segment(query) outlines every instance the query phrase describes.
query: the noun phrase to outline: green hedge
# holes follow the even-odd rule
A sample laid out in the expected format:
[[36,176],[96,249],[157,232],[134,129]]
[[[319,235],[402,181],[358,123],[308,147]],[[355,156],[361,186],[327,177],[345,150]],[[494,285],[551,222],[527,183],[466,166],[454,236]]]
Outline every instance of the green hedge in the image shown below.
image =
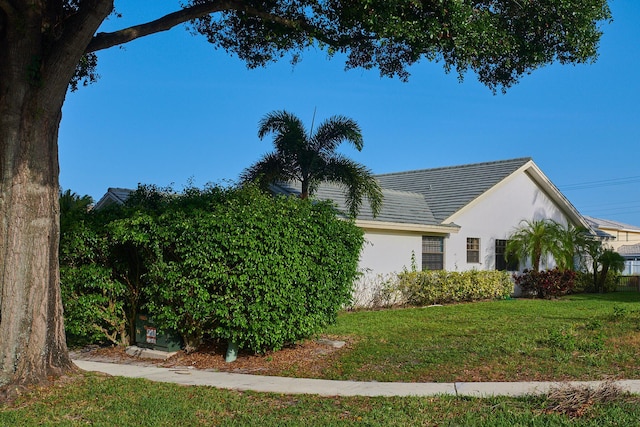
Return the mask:
[[441,271],[433,271],[408,271],[398,274],[398,290],[403,294],[403,298],[409,305],[421,306],[437,304],[505,298],[510,296],[513,291],[514,286],[508,273],[501,271],[482,271],[474,270],[462,272]]
[[[275,349],[317,333],[335,320],[338,311],[350,301],[364,234],[353,222],[338,219],[333,205],[290,197],[271,197],[254,188],[190,188],[179,194],[151,187],[141,187],[119,211],[95,216],[104,219],[98,239],[105,242],[107,256],[95,257],[90,246],[77,244],[70,248],[64,243],[84,241],[84,234],[64,239],[60,254],[79,253],[61,258],[63,269],[63,293],[69,334],[83,334],[82,325],[87,323],[87,312],[103,326],[113,322],[112,315],[101,310],[108,301],[95,297],[102,292],[114,297],[121,320],[131,329],[135,311],[142,310],[151,316],[161,329],[173,329],[182,335],[189,349],[193,348],[205,337],[231,341],[243,348],[258,352]],[[91,276],[80,274],[82,266],[69,261],[81,257],[98,273]],[[124,295],[108,291],[116,284],[126,284]],[[114,331],[101,332],[102,341],[110,339]],[[86,340],[99,340],[97,336],[84,331]],[[93,296],[84,299],[83,289],[90,290]]]
[[61,238],[59,247],[61,294],[64,306],[64,316],[65,328],[69,345],[74,346],[96,343],[129,344],[129,333],[126,320],[125,297],[127,290],[126,284],[116,278],[108,260],[109,246],[104,229],[104,223],[100,217],[83,212],[71,212],[72,220],[65,218],[61,222]]
[[[590,293],[595,292],[594,278],[592,272],[585,272],[579,271],[576,275],[575,286],[572,293]],[[609,270],[605,281],[603,293],[616,292],[618,284],[618,280],[620,273],[616,271]]]

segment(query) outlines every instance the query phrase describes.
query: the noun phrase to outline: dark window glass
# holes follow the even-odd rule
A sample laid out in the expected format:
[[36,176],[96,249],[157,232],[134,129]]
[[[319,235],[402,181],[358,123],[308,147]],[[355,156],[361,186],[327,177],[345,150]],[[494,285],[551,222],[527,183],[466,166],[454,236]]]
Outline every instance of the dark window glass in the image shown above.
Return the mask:
[[501,271],[517,271],[519,263],[518,258],[514,257],[507,262],[505,258],[506,247],[509,240],[505,240],[495,239],[495,269]]
[[444,237],[428,236],[423,236],[422,241],[422,270],[442,270],[444,267],[443,263],[444,247]]

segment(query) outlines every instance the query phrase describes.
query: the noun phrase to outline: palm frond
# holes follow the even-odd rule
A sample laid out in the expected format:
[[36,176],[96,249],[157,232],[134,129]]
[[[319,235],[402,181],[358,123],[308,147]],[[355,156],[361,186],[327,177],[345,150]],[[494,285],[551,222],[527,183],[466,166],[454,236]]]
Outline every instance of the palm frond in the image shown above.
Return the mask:
[[317,131],[311,138],[311,144],[318,153],[333,154],[337,147],[343,142],[349,142],[360,152],[363,147],[363,139],[361,130],[358,124],[354,120],[343,116],[338,115],[330,117],[319,126]]
[[240,180],[243,185],[252,182],[257,183],[262,190],[267,190],[270,184],[277,182],[284,182],[299,179],[298,172],[287,160],[281,157],[276,153],[269,153],[256,163],[242,172]]
[[298,117],[284,110],[280,110],[268,114],[260,120],[259,124],[258,137],[262,139],[269,134],[273,133],[273,142],[277,152],[284,156],[294,156],[309,145],[309,141],[306,130],[303,123]]
[[335,153],[337,146],[344,141],[349,142],[360,151],[364,145],[360,128],[355,121],[343,116],[333,116],[321,124],[314,135],[308,135],[306,130],[300,119],[285,110],[271,112],[264,116],[259,123],[258,137],[262,139],[269,134],[273,134],[273,142],[276,150],[243,172],[240,178],[242,182],[258,181],[262,188],[268,188],[268,185],[277,181],[301,181],[302,187],[300,195],[304,198],[314,193],[321,181],[332,181],[345,188],[347,207],[351,216],[355,217],[359,211],[363,198],[367,198],[375,217],[379,213],[382,203],[382,192],[371,171],[361,165]]
[[509,236],[505,254],[507,261],[512,260],[514,255],[519,259],[523,260],[530,259],[532,268],[536,271],[539,270],[541,261],[545,261],[550,254],[557,262],[565,257],[564,249],[562,245],[562,237],[563,227],[555,221],[548,219],[540,220],[523,220],[520,227]]
[[363,165],[345,157],[337,155],[328,162],[324,172],[322,180],[337,184],[344,188],[346,192],[346,198],[345,202],[350,216],[355,218],[358,214],[364,198],[366,198],[372,210],[374,218],[379,214],[382,207],[383,198],[382,191],[377,181],[370,170]]

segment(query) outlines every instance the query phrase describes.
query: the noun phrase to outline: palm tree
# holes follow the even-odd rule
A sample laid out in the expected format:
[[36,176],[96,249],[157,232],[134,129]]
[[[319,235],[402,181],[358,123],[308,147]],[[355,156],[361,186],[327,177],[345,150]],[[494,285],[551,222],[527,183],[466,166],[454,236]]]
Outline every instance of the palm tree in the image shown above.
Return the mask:
[[259,123],[258,137],[261,139],[272,132],[275,151],[267,154],[255,164],[244,171],[241,176],[241,181],[245,183],[256,181],[265,189],[274,182],[301,181],[301,198],[307,198],[314,193],[320,183],[324,181],[337,184],[346,190],[346,202],[349,213],[352,217],[357,216],[364,197],[367,198],[375,217],[379,213],[382,203],[382,193],[379,185],[368,168],[335,152],[341,142],[351,143],[359,152],[363,147],[363,140],[360,128],[354,120],[343,116],[335,115],[321,123],[316,132],[307,132],[301,120],[289,112],[283,110],[269,113]]
[[[596,283],[596,292],[604,292],[606,283],[607,275],[610,270],[620,272],[624,270],[625,266],[625,258],[617,252],[610,249],[605,249],[598,258],[598,262],[601,266],[599,277]],[[594,272],[594,279],[597,274],[597,268]]]
[[88,195],[80,196],[78,194],[68,189],[65,191],[60,190],[59,198],[61,229],[64,232],[70,224],[82,217],[82,215],[87,213],[94,200]]
[[557,267],[562,270],[574,270],[577,264],[584,269],[586,261],[585,258],[588,253],[588,248],[594,238],[585,227],[576,227],[569,223],[566,227],[558,226],[557,234],[553,237],[557,237],[559,245],[559,252],[557,258],[555,258]]
[[523,220],[520,227],[514,231],[508,239],[505,255],[508,261],[514,257],[521,260],[530,259],[533,271],[539,271],[541,260],[551,255],[557,260],[563,258],[560,237],[562,230],[561,225],[554,221],[547,219],[541,220]]

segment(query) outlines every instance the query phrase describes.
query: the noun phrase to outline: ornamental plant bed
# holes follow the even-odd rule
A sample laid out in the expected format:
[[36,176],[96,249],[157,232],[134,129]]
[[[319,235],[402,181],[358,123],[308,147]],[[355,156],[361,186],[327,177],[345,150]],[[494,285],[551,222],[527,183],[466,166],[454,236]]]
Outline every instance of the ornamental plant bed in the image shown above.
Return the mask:
[[317,377],[322,375],[322,371],[336,360],[340,353],[347,351],[350,346],[349,342],[343,338],[331,337],[322,337],[325,339],[346,341],[346,345],[341,348],[336,348],[330,345],[313,340],[306,340],[296,344],[288,346],[278,351],[256,354],[240,351],[236,361],[229,363],[225,362],[227,344],[211,342],[200,346],[196,351],[189,353],[181,350],[168,359],[162,360],[136,357],[127,354],[124,346],[116,346],[102,347],[93,346],[71,352],[72,358],[102,362],[167,367],[189,367],[197,369],[225,372],[278,376],[286,376]]
[[552,300],[536,299],[522,299],[413,308],[372,311],[343,312],[326,332],[327,337],[346,341],[347,345],[338,350],[311,340],[273,352],[257,355],[241,352],[235,362],[225,363],[226,344],[205,346],[190,354],[181,352],[167,361],[129,359],[122,349],[96,350],[84,353],[85,357],[104,357],[105,351],[127,363],[143,363],[169,367],[186,367],[252,374],[363,381],[418,382],[491,381],[540,381],[634,379],[640,378],[640,364],[637,355],[640,350],[640,293],[612,293],[572,295]]

